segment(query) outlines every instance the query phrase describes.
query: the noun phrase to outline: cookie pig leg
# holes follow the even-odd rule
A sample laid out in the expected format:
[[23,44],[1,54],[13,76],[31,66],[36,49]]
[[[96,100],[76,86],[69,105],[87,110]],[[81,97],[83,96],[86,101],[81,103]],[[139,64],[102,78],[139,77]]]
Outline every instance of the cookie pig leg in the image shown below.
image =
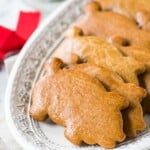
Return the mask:
[[30,110],[30,115],[35,119],[39,121],[42,121],[46,119],[47,117],[47,110],[43,104],[40,100],[34,100],[32,103]]
[[76,145],[80,145],[81,144],[81,140],[78,134],[79,134],[79,133],[75,127],[71,127],[67,126],[67,128],[66,128],[64,133],[66,138],[74,144]]
[[142,131],[146,128],[146,124],[143,117],[142,108],[139,102],[130,102],[130,107],[128,108],[124,111],[123,111],[122,115],[123,113],[123,119],[125,120],[124,123],[124,130],[127,136],[130,137],[136,137],[137,135],[136,131],[137,132],[138,131]]
[[143,99],[142,104],[143,109],[144,113],[149,113],[150,115],[150,72],[146,72],[145,74],[140,77],[140,82],[142,87],[144,87],[147,91],[147,96]]
[[98,145],[100,145],[105,148],[114,148],[116,146],[116,142],[115,142],[112,140],[109,139],[107,140],[97,142]]
[[[30,115],[36,120],[41,121],[45,120],[47,117],[47,113],[45,109],[41,108],[38,107],[40,106],[32,104],[30,111]],[[38,109],[37,110],[37,108],[38,108]]]

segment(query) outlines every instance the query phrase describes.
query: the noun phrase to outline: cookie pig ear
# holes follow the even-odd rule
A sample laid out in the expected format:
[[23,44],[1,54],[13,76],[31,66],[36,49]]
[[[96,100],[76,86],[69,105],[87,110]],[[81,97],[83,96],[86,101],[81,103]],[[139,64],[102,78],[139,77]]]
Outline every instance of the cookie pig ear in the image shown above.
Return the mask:
[[137,12],[136,17],[137,23],[138,21],[139,26],[143,28],[149,21],[150,23],[150,13],[146,11],[142,10],[144,11],[141,11]]
[[64,64],[61,59],[54,57],[52,58],[50,58],[45,64],[44,68],[46,72],[46,74],[52,75],[53,74],[60,70],[62,67],[63,69]]
[[76,27],[78,26],[75,26],[71,27],[66,31],[65,36],[65,37],[69,38],[67,37],[74,37],[83,35],[83,33],[81,29],[82,28]]
[[91,1],[93,2],[90,2],[86,4],[84,9],[85,13],[91,13],[96,11],[100,11],[101,9],[101,7],[99,3],[95,1]]
[[68,64],[76,64],[80,62],[80,57],[77,55],[73,53],[70,53],[67,60],[66,60]]

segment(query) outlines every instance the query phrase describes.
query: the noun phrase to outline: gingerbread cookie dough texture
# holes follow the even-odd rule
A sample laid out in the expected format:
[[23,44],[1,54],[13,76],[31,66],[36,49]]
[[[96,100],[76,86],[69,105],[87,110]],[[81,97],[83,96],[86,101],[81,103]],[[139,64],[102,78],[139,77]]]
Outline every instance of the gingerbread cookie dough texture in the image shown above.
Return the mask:
[[104,147],[109,148],[115,147],[116,142],[120,142],[124,140],[126,136],[123,130],[123,121],[121,113],[121,110],[125,109],[129,105],[127,101],[121,96],[115,92],[107,92],[103,85],[96,79],[85,73],[81,71],[77,70],[58,70],[54,75],[47,74],[37,82],[33,90],[32,101],[32,105],[30,111],[31,116],[35,119],[41,121],[45,119],[48,115],[50,119],[56,123],[65,127],[65,137],[74,144],[79,145],[83,141],[88,144],[98,144]]
[[[63,63],[60,59],[56,58],[50,58],[46,63],[45,68],[45,72],[46,70],[47,74],[53,74],[60,70],[60,67],[61,69],[63,65],[65,69],[66,65],[68,69],[75,70],[86,73],[87,74],[94,78],[98,79],[104,86],[107,90],[116,92],[120,95],[124,97],[129,103],[129,107],[123,111],[122,116],[123,114],[123,123],[125,134],[129,137],[134,137],[137,135],[137,131],[141,131],[145,129],[146,125],[143,117],[143,113],[141,105],[142,100],[146,95],[146,91],[142,88],[131,83],[125,83],[119,75],[112,71],[107,68],[89,63],[77,64],[76,65],[74,61],[74,64],[67,65]],[[78,58],[76,61],[76,62],[80,62],[79,57]]]
[[[150,101],[147,101],[149,97],[150,69],[150,43],[149,20],[149,4],[146,5],[149,0],[142,0],[144,1],[137,0],[135,4],[135,0],[129,0],[130,4],[122,0],[97,0],[97,2],[90,2],[85,7],[85,14],[77,21],[76,26],[69,29],[66,33],[66,37],[57,49],[53,56],[58,58],[52,58],[47,61],[44,68],[45,70],[45,74],[36,84],[33,90],[32,99],[32,103],[30,111],[31,116],[35,119],[41,121],[45,120],[48,117],[57,124],[61,125],[65,127],[65,137],[71,142],[79,146],[83,142],[90,144],[97,144],[106,148],[112,148],[116,146],[116,143],[124,141],[126,137],[133,137],[137,136],[137,131],[142,131],[146,128],[146,124],[143,118],[143,112],[149,112]],[[137,85],[141,85],[147,88],[148,96],[144,99],[146,95],[146,91]],[[140,76],[140,83],[138,77],[138,76],[146,70],[146,72]],[[134,9],[130,8],[131,3],[134,4]],[[143,110],[142,111],[141,102],[143,106]],[[140,9],[144,7],[144,11]]]
[[60,45],[56,51],[57,52],[53,55],[56,56],[62,59],[66,63],[70,61],[69,59],[73,56],[75,61],[77,59],[75,55],[79,56],[82,60],[84,62],[88,62],[94,64],[100,65],[108,68],[116,72],[127,82],[129,82],[134,83],[138,85],[139,84],[138,80],[137,75],[144,72],[145,70],[145,66],[141,63],[137,61],[132,57],[127,57],[123,56],[121,52],[117,48],[100,38],[93,36],[83,36],[82,34],[82,30],[77,27],[73,27],[68,30],[66,34],[66,38]]
[[97,0],[100,4],[104,10],[110,10],[124,15],[137,22],[140,28],[144,29],[145,30],[149,30],[150,32],[150,0]]
[[145,31],[140,29],[134,21],[123,15],[116,13],[112,11],[108,11],[102,10],[100,4],[95,2],[89,2],[85,7],[85,14],[80,18],[76,24],[78,26],[81,28],[85,35],[91,35],[99,37],[113,44],[121,50],[123,54],[132,56],[136,59],[143,63],[148,68],[150,68],[150,55],[149,51],[150,47],[150,32]]
[[[145,30],[145,26],[149,24],[148,22],[150,16],[149,12],[144,15],[140,13],[141,8],[143,12],[145,12],[150,11],[150,4],[149,0],[142,0],[144,1],[136,0],[138,1],[131,0],[127,1],[121,0],[105,0],[107,1],[102,0],[102,1],[88,3],[85,7],[85,14],[80,18],[76,24],[77,25],[83,30],[84,34],[96,36],[102,38],[110,43],[111,43],[121,51],[124,55],[133,57],[138,61],[144,65],[145,65],[147,71],[143,77],[142,81],[146,82],[144,88],[146,88],[148,92],[148,96],[144,99],[143,106],[143,110],[149,110],[150,108],[149,90],[147,86],[149,83],[146,77],[149,76],[150,68],[150,34],[149,30]],[[139,17],[136,22],[135,19],[131,19],[128,15],[124,15],[125,13],[120,14],[115,11],[118,7],[124,11],[121,12],[126,12],[135,18],[136,13]],[[135,11],[129,8],[130,5],[136,7]],[[143,24],[139,21],[142,20],[147,23]],[[108,8],[112,8],[109,10],[108,12]],[[139,22],[138,24],[136,23]],[[141,83],[141,78],[140,81]]]

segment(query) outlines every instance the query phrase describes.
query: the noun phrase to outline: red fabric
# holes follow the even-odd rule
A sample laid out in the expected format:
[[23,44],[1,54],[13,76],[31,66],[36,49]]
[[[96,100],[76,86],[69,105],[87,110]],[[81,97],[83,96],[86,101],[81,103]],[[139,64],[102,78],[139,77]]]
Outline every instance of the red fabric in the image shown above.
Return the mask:
[[27,12],[29,13],[25,12],[20,12],[19,21],[17,26],[16,33],[21,37],[26,40],[28,39],[37,26],[39,22],[40,18],[40,13],[38,12]]
[[23,45],[24,45],[26,41],[30,36],[36,28],[38,25],[40,18],[40,13],[38,12],[20,12],[19,20],[18,23],[16,31],[11,30],[2,26],[0,26],[0,60],[3,60],[8,53],[16,52],[17,50],[21,49]]

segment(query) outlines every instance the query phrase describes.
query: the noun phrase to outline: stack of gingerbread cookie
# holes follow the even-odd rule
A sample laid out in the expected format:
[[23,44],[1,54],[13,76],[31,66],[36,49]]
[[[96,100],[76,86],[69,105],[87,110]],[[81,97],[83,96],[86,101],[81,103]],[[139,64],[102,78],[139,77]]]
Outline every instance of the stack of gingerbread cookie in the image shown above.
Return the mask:
[[31,116],[35,119],[41,121],[45,120],[48,115],[50,119],[56,123],[65,127],[65,137],[74,144],[79,145],[83,142],[90,144],[97,144],[106,148],[111,148],[115,147],[117,142],[122,142],[128,137],[132,138],[136,137],[139,131],[141,132],[146,129],[146,123],[143,118],[144,114],[150,112],[150,0],[131,0],[127,1],[121,0],[96,0],[88,3],[85,7],[85,12],[73,26],[69,28],[66,32],[64,41],[59,46],[53,56],[44,65],[45,75],[41,78],[37,82],[33,90],[32,99],[32,103],[30,111]]

